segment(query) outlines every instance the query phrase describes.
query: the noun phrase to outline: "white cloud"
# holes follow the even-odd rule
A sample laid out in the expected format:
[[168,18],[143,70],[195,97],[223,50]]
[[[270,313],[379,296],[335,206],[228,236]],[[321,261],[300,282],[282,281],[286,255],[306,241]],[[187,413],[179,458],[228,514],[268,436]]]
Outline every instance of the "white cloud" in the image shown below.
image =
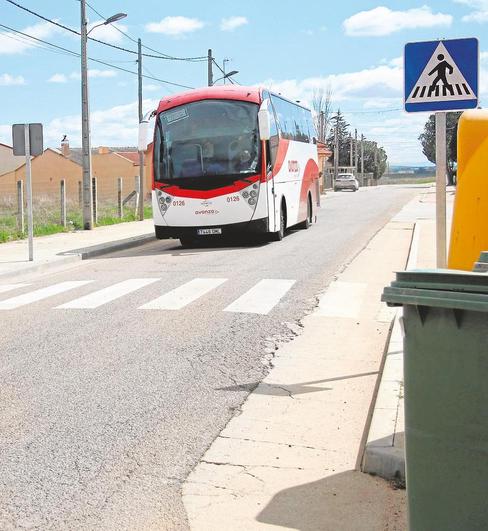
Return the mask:
[[5,73],[0,75],[0,86],[4,86],[25,85],[26,83],[24,77],[20,75],[18,76],[13,76],[9,74]]
[[[88,69],[88,78],[111,78],[117,75],[116,71],[110,70]],[[69,75],[70,79],[79,80],[82,78],[80,72],[73,72]]]
[[346,34],[350,36],[385,36],[402,30],[409,29],[443,26],[451,26],[453,19],[451,15],[440,13],[433,13],[430,7],[426,6],[411,9],[403,11],[395,11],[384,6],[380,6],[368,11],[361,11],[350,17],[343,22],[343,26]]
[[220,29],[223,31],[232,31],[241,26],[248,24],[248,19],[243,16],[233,16],[221,19]]
[[170,36],[182,36],[202,28],[205,24],[204,22],[196,18],[190,18],[182,16],[169,16],[164,18],[159,22],[148,23],[145,27],[146,31],[152,33],[161,33]]
[[465,22],[474,22],[481,23],[488,22],[488,0],[455,0],[456,3],[462,4],[467,6],[471,8],[472,12],[467,15],[463,16],[462,19]]
[[48,82],[55,83],[66,83],[68,80],[67,76],[65,74],[57,73],[53,75],[48,79]]
[[161,91],[161,87],[160,85],[152,84],[144,84],[143,87],[145,91]]
[[99,26],[95,28],[93,27],[97,25],[103,23],[103,20],[98,20],[88,25],[88,31],[94,28],[91,32],[89,36],[101,40],[114,44],[120,43],[124,37],[121,31],[126,32],[128,28],[125,25],[116,23]]
[[[7,55],[24,53],[26,51],[37,46],[36,41],[24,37],[13,32],[5,31],[0,33],[0,54]],[[41,39],[45,39],[56,32],[56,28],[51,24],[46,22],[23,28],[21,31],[34,37]]]
[[480,55],[480,60],[483,62],[488,62],[488,52],[481,52]]
[[[92,111],[90,116],[92,146],[98,146],[102,145],[109,146],[136,146],[138,141],[138,103],[135,101],[128,104],[97,111]],[[44,130],[45,146],[59,147],[59,143],[64,134],[67,134],[72,147],[81,147],[81,115],[60,116],[44,124]],[[11,144],[11,125],[0,125],[0,141]],[[159,100],[153,99],[144,99],[143,104],[144,113],[157,107]]]
[[394,97],[400,98],[402,94],[403,69],[399,66],[380,65],[355,72],[336,74],[332,74],[328,76],[307,78],[299,81],[294,79],[278,81],[274,80],[267,80],[262,84],[277,92],[281,92],[288,98],[310,103],[315,89],[331,87],[334,101],[339,102],[349,99],[364,99]]

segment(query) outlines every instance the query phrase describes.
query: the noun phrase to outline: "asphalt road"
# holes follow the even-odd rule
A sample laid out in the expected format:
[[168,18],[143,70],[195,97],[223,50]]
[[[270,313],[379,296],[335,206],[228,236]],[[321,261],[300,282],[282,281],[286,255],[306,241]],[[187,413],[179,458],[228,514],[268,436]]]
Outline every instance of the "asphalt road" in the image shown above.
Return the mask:
[[[281,243],[182,250],[174,241],[156,241],[137,248],[107,255],[60,272],[25,278],[30,285],[0,294],[0,529],[187,529],[187,523],[181,499],[181,483],[251,390],[266,375],[274,350],[300,332],[300,319],[315,306],[317,296],[340,270],[419,189],[389,186],[328,195],[319,213],[319,223],[306,231],[291,231]],[[32,292],[71,281],[92,281],[67,290],[35,301]],[[156,280],[131,292],[126,282],[114,291],[114,284],[140,278]],[[238,300],[243,312],[223,311]],[[162,300],[158,297],[183,285],[187,286]],[[109,290],[88,299],[78,299],[105,288]],[[25,293],[25,299],[15,299],[10,310],[5,302]],[[239,298],[259,283],[247,301]],[[85,308],[55,308],[64,303]],[[140,308],[158,298],[152,308]],[[273,299],[282,288],[282,299]],[[110,294],[114,300],[102,304]],[[284,279],[295,282],[275,282]]]

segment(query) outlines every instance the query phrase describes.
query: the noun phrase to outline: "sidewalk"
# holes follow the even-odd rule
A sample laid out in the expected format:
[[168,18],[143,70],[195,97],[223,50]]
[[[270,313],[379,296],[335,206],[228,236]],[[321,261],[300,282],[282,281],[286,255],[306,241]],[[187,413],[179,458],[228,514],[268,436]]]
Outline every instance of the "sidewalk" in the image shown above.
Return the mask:
[[74,262],[108,252],[137,245],[154,239],[154,229],[152,219],[141,221],[129,222],[95,228],[90,231],[77,231],[34,238],[34,262],[28,262],[28,240],[23,240],[0,244],[0,278],[7,278],[14,277],[22,274],[50,270]]

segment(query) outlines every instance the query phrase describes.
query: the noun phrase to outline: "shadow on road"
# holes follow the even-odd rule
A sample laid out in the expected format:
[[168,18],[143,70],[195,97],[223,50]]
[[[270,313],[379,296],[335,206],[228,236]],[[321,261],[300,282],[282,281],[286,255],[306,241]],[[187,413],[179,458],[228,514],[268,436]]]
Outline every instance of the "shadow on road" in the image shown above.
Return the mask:
[[244,249],[264,247],[272,243],[261,238],[253,237],[244,238],[213,239],[203,240],[191,246],[181,246],[178,239],[156,240],[143,245],[94,257],[92,259],[122,258],[126,258],[146,256],[155,256],[165,254],[170,254],[173,256],[181,256],[215,252],[216,251],[235,251]]

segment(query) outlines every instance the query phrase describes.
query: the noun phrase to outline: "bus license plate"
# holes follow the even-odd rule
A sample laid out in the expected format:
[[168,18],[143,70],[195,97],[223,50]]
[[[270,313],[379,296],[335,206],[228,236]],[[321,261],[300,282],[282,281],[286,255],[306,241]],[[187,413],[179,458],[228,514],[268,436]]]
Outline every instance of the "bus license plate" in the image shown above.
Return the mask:
[[215,235],[222,234],[222,229],[220,228],[212,228],[208,229],[198,229],[197,232],[198,235]]

